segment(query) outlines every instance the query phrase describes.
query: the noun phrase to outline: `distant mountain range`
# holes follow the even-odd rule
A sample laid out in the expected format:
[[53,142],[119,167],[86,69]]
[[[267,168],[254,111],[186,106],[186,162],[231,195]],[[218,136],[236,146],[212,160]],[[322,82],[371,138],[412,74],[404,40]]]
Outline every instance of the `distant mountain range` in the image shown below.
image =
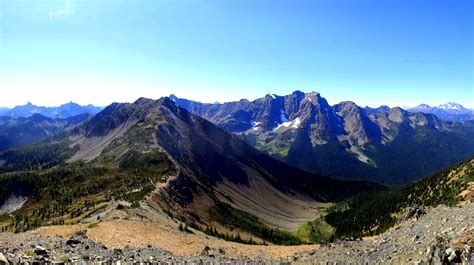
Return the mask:
[[433,107],[425,104],[422,104],[417,107],[406,109],[411,112],[416,112],[431,113],[436,115],[440,119],[446,121],[461,121],[474,120],[474,110],[468,109],[457,103],[453,102],[449,102],[449,103]]
[[0,107],[0,115],[1,115],[6,112],[10,110],[9,108],[4,107]]
[[15,107],[11,109],[5,108],[0,108],[0,116],[6,116],[14,118],[21,117],[27,118],[35,114],[40,114],[43,116],[55,119],[59,118],[62,119],[83,114],[87,114],[94,115],[101,111],[104,108],[91,105],[82,106],[73,102],[67,103],[57,107],[50,107],[36,106],[29,102],[25,105]]
[[[51,107],[37,106],[29,102],[25,105],[17,106],[13,108],[0,107],[0,116],[19,117],[29,117],[36,113],[51,118],[66,118],[86,113],[94,115],[101,111],[104,107],[98,107],[90,104],[82,106],[73,102],[67,103],[57,107]],[[455,102],[449,102],[449,103],[433,107],[426,104],[420,104],[419,106],[410,108],[410,107],[402,108],[410,112],[419,112],[435,114],[440,119],[446,121],[461,121],[474,120],[474,109],[469,109]],[[390,111],[390,107],[383,105],[377,108],[365,107],[364,110],[367,114],[377,114]],[[220,103],[216,102],[209,105],[220,105]],[[176,99],[177,97],[173,95],[170,97]]]
[[237,135],[251,145],[294,166],[324,175],[374,180],[392,184],[407,183],[446,167],[474,155],[474,122],[461,123],[446,123],[433,114],[420,112],[409,112],[398,107],[361,108],[349,100],[332,106],[318,93],[305,93],[297,91],[285,96],[270,95],[251,101],[245,99],[235,102],[207,104],[170,96],[177,104],[195,114],[205,118],[226,130]]
[[0,116],[0,152],[4,151],[8,149],[34,143],[47,137],[71,128],[81,123],[92,115],[87,113],[62,119],[60,118],[53,119],[36,113],[29,117],[22,117],[14,118],[6,116]]

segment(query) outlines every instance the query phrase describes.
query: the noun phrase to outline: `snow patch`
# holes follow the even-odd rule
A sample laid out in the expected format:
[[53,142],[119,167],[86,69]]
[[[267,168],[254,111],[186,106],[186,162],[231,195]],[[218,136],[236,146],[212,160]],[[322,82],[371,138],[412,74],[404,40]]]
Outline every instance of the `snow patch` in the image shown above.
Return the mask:
[[21,196],[16,196],[13,194],[10,195],[10,196],[0,208],[0,215],[7,214],[8,214],[17,210],[21,208],[27,200],[29,198]]
[[461,110],[463,107],[461,105],[454,102],[450,102],[446,104],[444,104],[439,106],[440,109],[451,110]]
[[251,121],[251,125],[254,127],[256,127],[260,125],[262,123],[259,122]]
[[259,122],[251,121],[252,129],[253,130],[255,131],[258,130],[261,123],[262,122]]
[[295,128],[295,129],[299,127],[301,123],[301,119],[298,117],[291,121],[287,121],[280,124],[272,130],[275,131],[283,127],[288,128]]
[[293,121],[292,128],[298,128],[300,126],[301,122],[300,118],[298,117]]

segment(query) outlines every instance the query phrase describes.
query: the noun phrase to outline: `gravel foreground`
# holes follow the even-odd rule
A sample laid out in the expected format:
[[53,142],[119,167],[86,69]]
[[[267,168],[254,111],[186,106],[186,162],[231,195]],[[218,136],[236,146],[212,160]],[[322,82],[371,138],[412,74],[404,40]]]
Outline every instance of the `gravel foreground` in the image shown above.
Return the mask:
[[17,235],[9,233],[0,235],[0,265],[7,264],[119,264],[182,264],[186,263],[195,264],[208,264],[212,263],[225,264],[263,264],[272,262],[258,259],[242,259],[226,258],[224,249],[211,249],[205,246],[199,256],[183,257],[174,255],[169,252],[157,247],[150,246],[143,248],[126,247],[121,249],[109,249],[105,246],[88,239],[84,232],[81,231],[69,238],[57,237],[27,236]]
[[69,263],[80,264],[174,264],[275,264],[288,263],[313,264],[474,264],[474,203],[466,203],[462,207],[450,208],[442,205],[415,219],[409,220],[370,240],[342,241],[321,246],[313,251],[295,253],[286,260],[272,260],[256,257],[238,259],[227,257],[225,248],[210,248],[204,245],[202,251],[198,255],[185,257],[177,256],[158,247],[150,246],[143,248],[126,247],[121,249],[110,249],[89,239],[84,232],[80,231],[69,238],[36,236],[22,234],[0,233],[0,264],[65,264]]

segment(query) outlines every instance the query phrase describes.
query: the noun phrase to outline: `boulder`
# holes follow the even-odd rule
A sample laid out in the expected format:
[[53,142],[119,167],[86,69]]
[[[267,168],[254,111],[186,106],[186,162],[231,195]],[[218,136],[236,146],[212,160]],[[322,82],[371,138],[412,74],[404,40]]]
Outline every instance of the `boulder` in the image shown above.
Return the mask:
[[205,246],[201,252],[201,256],[207,256],[209,255],[209,251],[211,250],[209,246]]
[[419,204],[415,204],[409,209],[400,217],[399,222],[399,223],[404,222],[413,218],[415,218],[418,220],[422,215],[426,214],[426,212]]
[[10,263],[6,257],[3,253],[0,253],[0,265],[5,265],[10,264]]
[[43,247],[39,245],[36,245],[34,249],[34,253],[37,255],[41,255],[43,256],[47,255],[47,251],[46,248]]
[[66,243],[67,245],[71,247],[76,247],[79,243],[80,245],[81,241],[76,239],[70,238],[72,239],[67,240]]

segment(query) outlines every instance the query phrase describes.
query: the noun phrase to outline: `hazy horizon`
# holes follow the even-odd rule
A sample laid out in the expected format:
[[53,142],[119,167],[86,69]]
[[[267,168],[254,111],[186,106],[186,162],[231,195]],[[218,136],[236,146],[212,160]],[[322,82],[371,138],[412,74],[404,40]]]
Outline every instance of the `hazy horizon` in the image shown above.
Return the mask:
[[361,1],[349,0],[287,1],[177,1],[91,1],[69,0],[21,1],[5,0],[0,3],[0,89],[3,95],[0,99],[0,106],[13,107],[30,101],[38,105],[53,106],[72,101],[82,104],[107,105],[112,102],[130,102],[140,97],[159,98],[173,93],[180,97],[203,102],[223,102],[263,97],[266,93],[284,95],[296,90],[317,91],[332,104],[349,100],[363,106],[414,106],[423,103],[435,106],[449,102],[455,102],[474,109],[473,57],[473,2],[465,0],[409,0]]
[[[82,106],[91,105],[98,107],[106,107],[113,103],[131,103],[137,100],[142,97],[127,101],[112,101],[104,105],[98,105],[91,103],[83,103],[72,100],[67,101],[59,104],[49,105],[41,104],[37,104],[33,101],[28,101],[23,104],[18,104],[11,106],[6,106],[0,105],[0,108],[6,108],[11,109],[18,106],[23,106],[31,103],[32,104],[39,107],[58,107],[65,104],[70,103],[74,103],[78,104]],[[465,108],[474,110],[474,108],[468,105],[464,105],[458,102],[454,101],[449,101],[443,102],[439,104],[430,104],[423,102],[413,105],[389,105],[385,104],[373,105],[364,105],[359,103],[352,100],[348,100],[355,103],[361,107],[370,107],[375,108],[386,105],[391,108],[396,107],[400,107],[404,109],[417,107],[422,104],[426,104],[432,107],[436,107],[442,105],[453,102],[460,104]],[[159,99],[163,97],[168,97],[172,94],[179,98],[196,101],[203,103],[216,103],[223,104],[221,103],[232,102],[230,101],[202,101],[196,100],[172,93],[171,94],[162,96],[156,98],[148,97],[144,97],[155,100]],[[344,101],[334,101],[329,98],[325,97],[324,94],[320,93],[322,97],[326,99],[330,105],[334,105]],[[255,98],[242,98],[231,101],[238,101],[242,99],[246,99],[250,101],[270,95],[275,93],[268,93]],[[274,94],[280,96],[285,96],[290,94],[295,91],[291,91],[290,93],[286,94]],[[319,92],[317,91],[305,91],[299,90],[304,93]]]

